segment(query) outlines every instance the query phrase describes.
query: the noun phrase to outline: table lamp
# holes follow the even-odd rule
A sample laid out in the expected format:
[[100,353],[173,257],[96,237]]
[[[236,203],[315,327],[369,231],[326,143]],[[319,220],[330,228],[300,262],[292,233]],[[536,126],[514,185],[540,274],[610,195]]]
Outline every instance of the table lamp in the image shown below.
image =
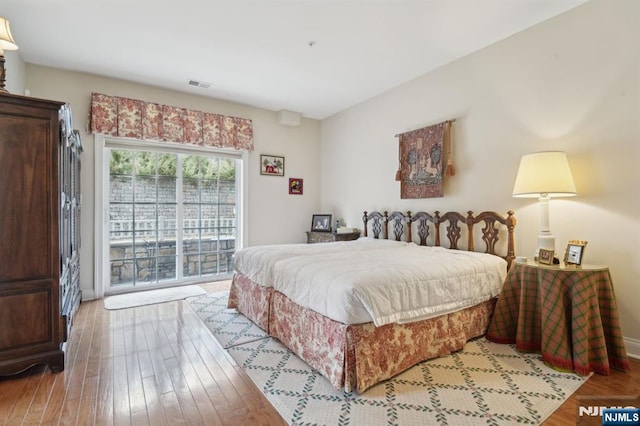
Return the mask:
[[555,250],[555,238],[551,232],[549,222],[549,202],[551,197],[560,197],[575,196],[577,192],[565,153],[557,151],[546,151],[533,153],[522,156],[513,190],[513,197],[538,198],[540,206],[540,233],[538,237],[535,255],[537,257],[540,249]]
[[0,92],[8,92],[5,88],[5,65],[4,50],[17,50],[18,48],[14,41],[10,30],[9,22],[5,17],[0,17]]

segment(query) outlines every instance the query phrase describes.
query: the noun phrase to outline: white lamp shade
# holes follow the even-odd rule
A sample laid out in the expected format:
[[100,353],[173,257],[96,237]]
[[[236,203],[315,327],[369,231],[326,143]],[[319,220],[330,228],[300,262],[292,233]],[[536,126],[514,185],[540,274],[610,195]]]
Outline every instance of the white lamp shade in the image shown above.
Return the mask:
[[557,197],[575,196],[577,193],[566,155],[564,152],[554,151],[547,151],[524,155],[521,159],[516,179],[513,190],[513,197],[524,197],[537,198],[542,196]]
[[10,28],[9,21],[1,16],[0,18],[0,51],[5,50],[17,50],[18,46],[16,45],[11,33]]

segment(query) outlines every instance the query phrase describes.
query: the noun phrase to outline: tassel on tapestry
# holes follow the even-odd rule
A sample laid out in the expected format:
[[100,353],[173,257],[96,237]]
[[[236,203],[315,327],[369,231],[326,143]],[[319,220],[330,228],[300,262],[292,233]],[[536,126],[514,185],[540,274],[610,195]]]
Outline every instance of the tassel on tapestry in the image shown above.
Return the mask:
[[447,121],[445,131],[445,144],[448,148],[447,157],[447,164],[445,170],[445,176],[450,177],[455,175],[455,168],[453,164],[452,157],[452,142],[451,133],[452,121]]
[[[395,178],[401,182],[401,199],[443,197],[443,186],[444,166],[443,162],[446,137],[452,121],[447,121],[405,133],[399,134],[399,153],[400,169]],[[450,165],[453,170],[453,164]],[[450,150],[450,142],[448,145]]]
[[402,167],[401,158],[402,158],[401,153],[401,148],[399,144],[399,151],[398,155],[399,161],[398,170],[396,171],[395,178],[396,181],[401,181],[402,172],[401,171]]

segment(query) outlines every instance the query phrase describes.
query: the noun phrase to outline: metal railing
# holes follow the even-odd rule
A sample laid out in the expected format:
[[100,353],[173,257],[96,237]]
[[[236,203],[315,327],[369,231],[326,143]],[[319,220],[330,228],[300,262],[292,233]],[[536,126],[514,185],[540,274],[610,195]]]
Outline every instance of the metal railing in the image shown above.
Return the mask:
[[[156,233],[161,240],[164,235],[174,238],[177,231],[176,223],[176,219],[161,219],[156,222],[155,220],[136,220],[134,228],[134,220],[110,220],[110,240],[126,239],[130,239],[135,228],[136,236],[137,237],[155,237]],[[216,218],[214,219],[184,219],[182,224],[183,234],[186,237],[195,237],[200,236],[215,235],[214,229],[219,236],[235,236],[236,218]]]

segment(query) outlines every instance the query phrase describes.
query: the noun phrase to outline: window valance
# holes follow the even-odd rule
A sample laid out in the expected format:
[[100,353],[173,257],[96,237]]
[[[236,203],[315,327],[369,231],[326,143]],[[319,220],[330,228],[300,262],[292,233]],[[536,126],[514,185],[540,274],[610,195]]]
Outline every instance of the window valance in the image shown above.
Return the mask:
[[215,114],[132,99],[96,93],[92,93],[90,110],[89,129],[90,133],[100,133],[111,136],[216,147],[231,148],[239,150],[254,151],[252,120]]

